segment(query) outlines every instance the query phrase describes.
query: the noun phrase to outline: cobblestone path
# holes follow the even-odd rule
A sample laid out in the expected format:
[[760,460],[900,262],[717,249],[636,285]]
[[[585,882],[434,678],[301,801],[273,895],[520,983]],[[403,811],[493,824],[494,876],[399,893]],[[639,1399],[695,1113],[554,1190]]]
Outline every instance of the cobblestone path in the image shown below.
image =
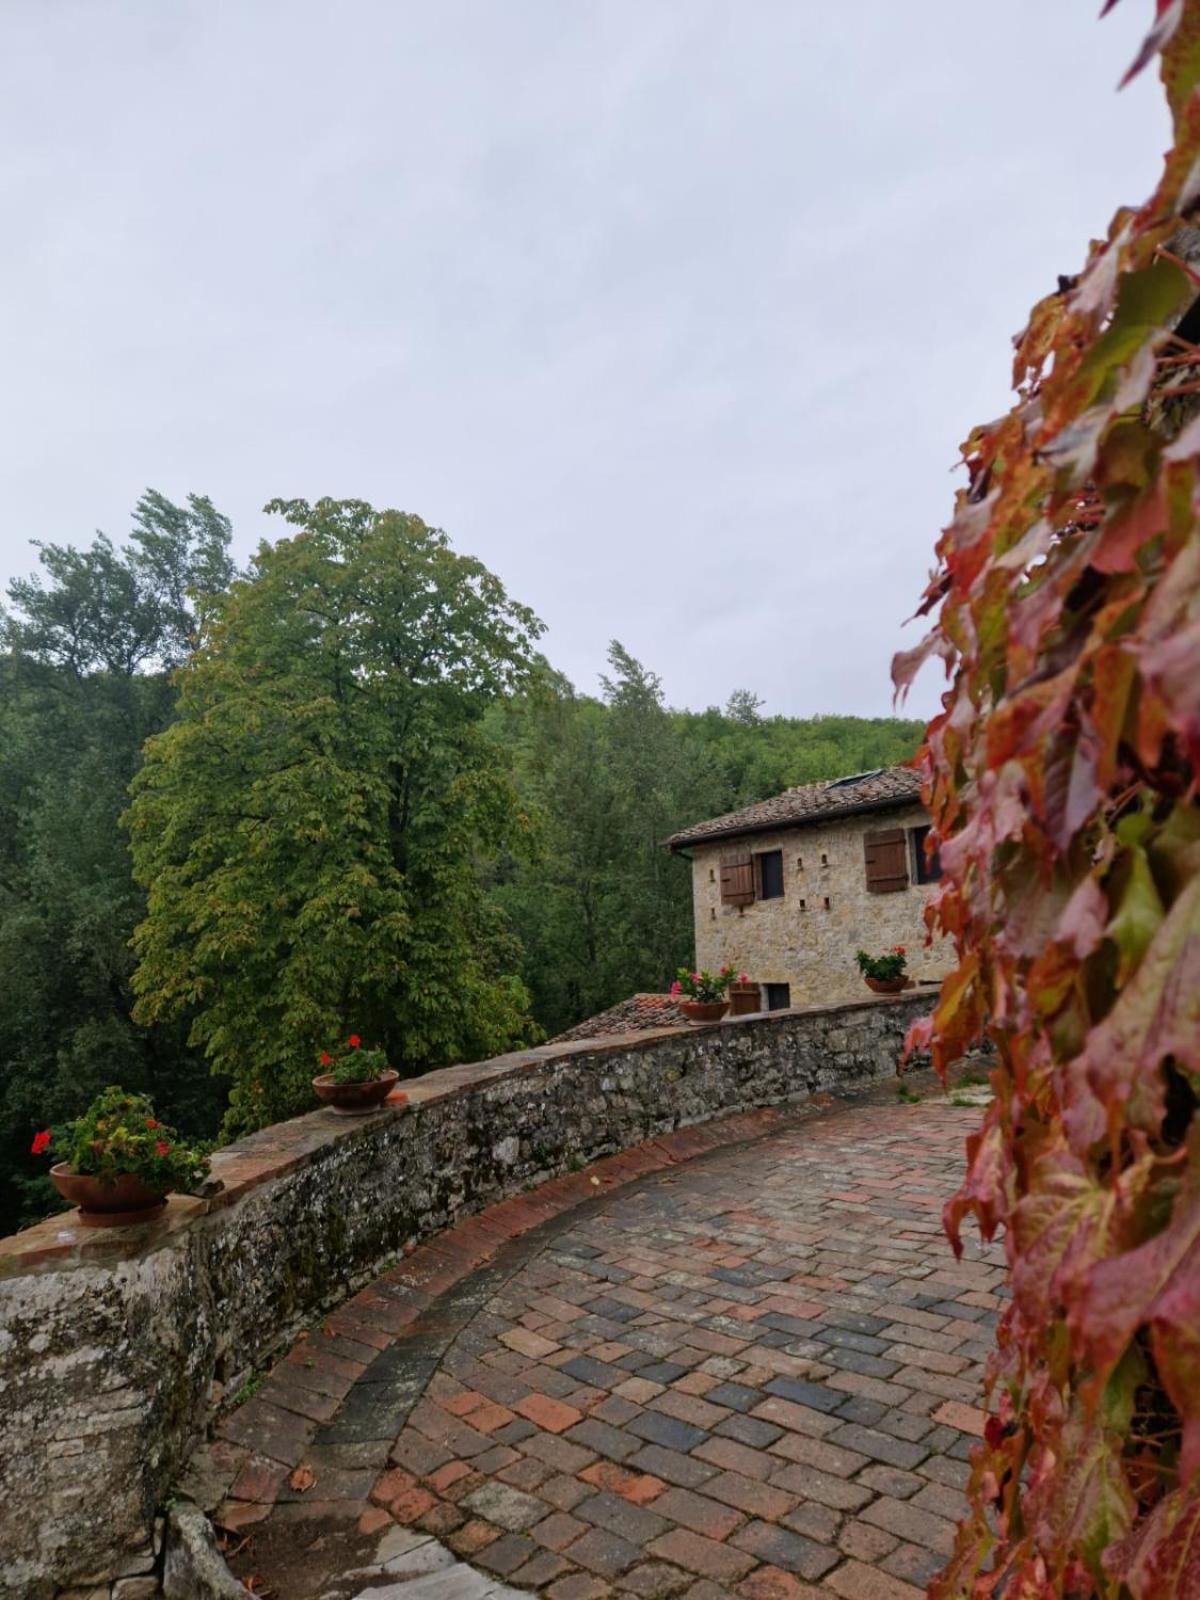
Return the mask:
[[[952,1106],[935,1090],[918,1104],[897,1104],[893,1092],[811,1113],[736,1118],[743,1142],[659,1170],[605,1194],[625,1157],[577,1176],[598,1198],[492,1250],[491,1262],[430,1300],[399,1334],[387,1314],[421,1278],[417,1258],[387,1275],[294,1349],[257,1398],[227,1420],[206,1464],[230,1483],[216,1519],[246,1542],[232,1564],[285,1600],[365,1594],[376,1600],[466,1599],[528,1590],[557,1600],[682,1596],[689,1600],[915,1600],[949,1551],[972,1439],[981,1429],[978,1395],[1003,1278],[1001,1250],[975,1246],[956,1264],[940,1229],[940,1205],[958,1181],[965,1135],[980,1113]],[[509,1231],[502,1206],[471,1225]]]

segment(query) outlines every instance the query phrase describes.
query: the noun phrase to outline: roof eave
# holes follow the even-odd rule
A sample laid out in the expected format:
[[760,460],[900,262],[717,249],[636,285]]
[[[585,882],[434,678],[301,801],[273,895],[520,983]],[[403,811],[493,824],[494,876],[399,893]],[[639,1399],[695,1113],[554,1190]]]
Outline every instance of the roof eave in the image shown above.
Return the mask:
[[664,847],[674,853],[724,839],[810,827],[850,816],[889,810],[901,810],[922,805],[920,794],[917,790],[909,796],[884,798],[827,810],[806,816],[739,825],[725,829],[705,832],[701,834],[679,834],[664,841]]

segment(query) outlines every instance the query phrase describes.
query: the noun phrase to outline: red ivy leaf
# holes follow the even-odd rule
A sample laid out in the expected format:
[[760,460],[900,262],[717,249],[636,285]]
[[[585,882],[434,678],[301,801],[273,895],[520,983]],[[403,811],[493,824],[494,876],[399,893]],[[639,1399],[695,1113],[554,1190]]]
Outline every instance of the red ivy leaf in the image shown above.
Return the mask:
[[1092,1031],[1080,1056],[1065,1070],[1066,1107],[1064,1119],[1072,1147],[1081,1155],[1107,1137],[1119,1120],[1153,1135],[1159,1132],[1165,1110],[1165,1081],[1159,1067],[1167,1054],[1174,1057],[1179,1065],[1200,1072],[1200,880],[1197,876],[1182,891],[1153,938],[1137,970],[1103,1021]]
[[960,1229],[963,1218],[969,1213],[975,1213],[984,1238],[991,1238],[1007,1209],[1006,1194],[1011,1165],[1011,1157],[1000,1118],[999,1102],[993,1101],[987,1107],[980,1130],[967,1138],[968,1172],[956,1195],[943,1208],[943,1224],[957,1256],[961,1255]]
[[1196,1341],[1200,1326],[1200,1125],[1194,1125],[1187,1165],[1172,1206],[1169,1225],[1135,1249],[1099,1262],[1091,1269],[1070,1314],[1070,1327],[1100,1376],[1112,1370],[1124,1354],[1139,1327],[1150,1324],[1161,1376],[1184,1424],[1184,1457],[1193,1470],[1200,1465],[1200,1390]]
[[1038,1546],[1078,1550],[1085,1567],[1099,1574],[1104,1550],[1130,1530],[1136,1506],[1120,1464],[1120,1449],[1128,1432],[1134,1406],[1134,1377],[1118,1374],[1108,1389],[1100,1406],[1087,1408],[1077,1399],[1056,1441],[1056,1471],[1043,1473],[1027,1495],[1025,1508]]
[[1138,1528],[1107,1552],[1103,1562],[1107,1572],[1127,1587],[1134,1600],[1193,1600],[1200,1592],[1200,1478],[1167,1494]]

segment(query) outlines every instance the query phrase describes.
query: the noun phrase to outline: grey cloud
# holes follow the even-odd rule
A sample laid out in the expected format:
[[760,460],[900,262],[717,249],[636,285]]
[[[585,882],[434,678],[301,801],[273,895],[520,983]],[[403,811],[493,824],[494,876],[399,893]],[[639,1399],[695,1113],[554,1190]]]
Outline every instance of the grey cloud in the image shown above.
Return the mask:
[[[776,711],[887,711],[888,669],[950,507],[955,447],[971,424],[1006,407],[1010,336],[1059,270],[1073,270],[1116,206],[1150,190],[1168,135],[1152,79],[1114,93],[1147,11],[1130,0],[1100,26],[1090,0],[1017,0],[984,9],[949,0],[820,7],[809,0],[401,0],[239,0],[6,0],[0,7],[0,198],[7,227],[0,279],[6,498],[0,528],[0,579],[30,566],[29,538],[85,540],[96,525],[118,535],[141,488],[205,492],[234,518],[243,554],[274,527],[258,510],[271,494],[354,495],[416,511],[488,562],[550,625],[546,651],[582,687],[592,689],[613,635],[660,672],[672,702],[701,706],[749,685]],[[929,672],[913,701],[927,712],[938,686]]]

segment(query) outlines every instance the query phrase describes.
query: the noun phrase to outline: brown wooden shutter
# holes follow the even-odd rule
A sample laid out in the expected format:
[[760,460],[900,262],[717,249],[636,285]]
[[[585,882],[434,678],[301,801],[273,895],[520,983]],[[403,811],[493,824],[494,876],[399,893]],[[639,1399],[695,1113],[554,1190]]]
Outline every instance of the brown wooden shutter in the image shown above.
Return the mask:
[[743,906],[753,904],[755,897],[754,866],[751,852],[747,850],[732,850],[723,853],[721,859],[720,878],[722,903],[726,905]]
[[867,889],[873,893],[886,893],[904,890],[909,884],[906,833],[901,827],[867,832],[864,836],[864,843]]

